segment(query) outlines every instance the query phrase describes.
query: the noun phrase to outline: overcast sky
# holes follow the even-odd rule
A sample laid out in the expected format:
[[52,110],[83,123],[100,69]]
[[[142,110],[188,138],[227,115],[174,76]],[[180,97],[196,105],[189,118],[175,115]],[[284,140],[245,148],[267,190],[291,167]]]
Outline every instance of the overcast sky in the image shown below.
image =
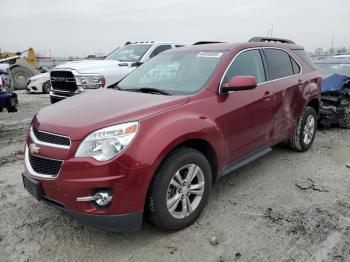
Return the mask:
[[332,37],[332,29],[335,33],[334,46],[343,46],[350,47],[350,0],[243,0],[128,0],[11,0],[0,0],[0,48],[4,51],[18,51],[32,47],[39,52],[49,54],[50,49],[55,56],[83,56],[96,53],[106,53],[128,41],[172,41],[189,43],[200,40],[216,40],[233,42],[246,41],[254,36],[266,36],[273,23],[273,36],[288,38],[304,46],[307,50],[312,51],[317,47],[330,48]]

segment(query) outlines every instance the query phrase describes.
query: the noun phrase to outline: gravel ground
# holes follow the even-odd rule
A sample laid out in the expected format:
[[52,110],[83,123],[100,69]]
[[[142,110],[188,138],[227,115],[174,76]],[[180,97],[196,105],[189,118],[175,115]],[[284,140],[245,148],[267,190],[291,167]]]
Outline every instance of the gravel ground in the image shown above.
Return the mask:
[[220,180],[213,188],[208,206],[197,222],[188,228],[176,233],[161,232],[147,223],[141,231],[134,233],[106,233],[82,225],[59,211],[33,199],[23,188],[20,174],[23,169],[23,144],[25,133],[32,117],[41,108],[50,104],[47,95],[32,95],[18,91],[20,104],[17,113],[9,114],[5,112],[0,114],[0,217],[0,261],[168,261],[350,261],[350,168],[345,166],[350,163],[350,130],[341,129],[319,130],[314,144],[311,150],[305,153],[296,153],[282,147],[275,147],[273,152],[236,172]]

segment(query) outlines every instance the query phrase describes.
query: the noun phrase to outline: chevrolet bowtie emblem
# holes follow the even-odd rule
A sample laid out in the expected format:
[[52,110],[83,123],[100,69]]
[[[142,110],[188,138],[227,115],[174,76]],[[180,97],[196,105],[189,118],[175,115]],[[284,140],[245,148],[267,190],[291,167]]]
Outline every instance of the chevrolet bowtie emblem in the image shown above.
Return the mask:
[[29,150],[30,154],[35,154],[39,153],[40,148],[35,145],[37,144],[31,143],[29,146]]

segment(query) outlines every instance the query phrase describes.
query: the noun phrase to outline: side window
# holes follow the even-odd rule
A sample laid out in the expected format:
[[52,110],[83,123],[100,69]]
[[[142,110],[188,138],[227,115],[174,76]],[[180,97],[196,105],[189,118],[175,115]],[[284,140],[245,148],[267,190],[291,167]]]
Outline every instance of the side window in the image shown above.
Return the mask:
[[270,76],[270,80],[272,80],[276,79],[293,75],[293,69],[291,61],[289,54],[282,50],[278,49],[266,48],[264,52],[269,70]]
[[225,75],[223,83],[229,82],[234,76],[255,76],[257,83],[260,83],[266,81],[264,68],[261,56],[259,50],[248,50],[238,55],[233,62]]
[[152,53],[151,52],[150,58],[151,58],[155,56],[164,51],[172,48],[171,45],[161,45],[157,47],[156,47]]
[[299,74],[301,70],[300,66],[299,66],[295,60],[291,57],[290,59],[291,59],[293,70],[294,74]]

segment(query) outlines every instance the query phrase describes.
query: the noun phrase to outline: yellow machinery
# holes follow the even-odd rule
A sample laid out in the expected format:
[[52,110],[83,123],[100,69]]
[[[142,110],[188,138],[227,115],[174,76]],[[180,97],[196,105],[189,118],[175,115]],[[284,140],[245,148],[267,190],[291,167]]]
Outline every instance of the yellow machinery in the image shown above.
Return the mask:
[[[25,89],[29,78],[32,76],[41,73],[37,69],[37,62],[35,53],[33,48],[29,48],[28,50],[21,52],[14,53],[12,52],[0,52],[0,59],[10,64],[11,75],[12,75],[15,90],[16,89]],[[21,55],[27,51],[27,56],[23,56]]]

